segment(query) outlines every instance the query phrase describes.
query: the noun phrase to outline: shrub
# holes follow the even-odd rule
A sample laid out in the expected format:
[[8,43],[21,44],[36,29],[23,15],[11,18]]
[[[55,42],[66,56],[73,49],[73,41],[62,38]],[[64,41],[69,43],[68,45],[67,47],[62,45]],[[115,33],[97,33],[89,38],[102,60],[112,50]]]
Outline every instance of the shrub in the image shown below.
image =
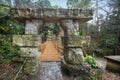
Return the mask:
[[[12,44],[11,39],[9,35],[5,36],[7,35],[0,35],[0,54],[3,58],[4,60],[2,61],[6,60],[4,61],[8,60],[10,62],[11,62],[10,59],[11,61],[13,57],[16,56],[17,56],[18,52],[18,49],[16,47],[12,46]],[[4,62],[3,61],[3,63],[4,63]],[[7,62],[7,63],[8,63],[9,62]]]

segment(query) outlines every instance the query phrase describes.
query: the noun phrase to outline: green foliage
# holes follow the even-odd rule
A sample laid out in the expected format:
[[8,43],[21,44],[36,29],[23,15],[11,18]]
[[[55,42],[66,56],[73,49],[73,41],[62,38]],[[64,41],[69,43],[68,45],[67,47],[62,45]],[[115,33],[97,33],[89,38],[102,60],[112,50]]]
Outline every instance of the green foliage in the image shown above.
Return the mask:
[[98,65],[94,57],[88,55],[88,56],[85,57],[84,61],[90,64],[92,68],[98,68]]
[[116,38],[112,37],[108,39],[106,39],[106,44],[108,48],[112,48],[113,49],[117,47],[117,42],[118,42]]
[[86,8],[90,7],[90,4],[91,0],[81,0],[76,7],[81,8]]
[[46,41],[48,34],[49,27],[46,25],[44,25],[41,30],[40,32],[42,35],[42,41]]
[[52,8],[56,9],[61,8],[57,5],[53,5]]
[[38,0],[38,1],[34,3],[36,8],[51,8],[51,4],[50,4],[49,0]]
[[79,25],[78,33],[79,31],[79,36],[83,35],[83,33]]
[[53,34],[57,35],[55,36],[57,37],[60,31],[60,26],[56,23],[55,25],[54,23]]
[[10,10],[10,8],[6,7],[0,7],[0,18],[6,16]]
[[51,4],[49,0],[13,0],[15,1],[14,5],[16,5],[14,7],[27,8],[51,8]]
[[67,0],[67,7],[70,8],[85,8],[90,6],[91,0]]
[[0,34],[23,34],[24,32],[24,27],[23,23],[21,23],[15,20],[10,18],[11,17],[6,17],[0,20]]
[[67,0],[67,4],[68,8],[74,8],[77,4],[79,1],[80,0]]
[[115,49],[117,47],[117,43],[118,41],[117,36],[113,36],[108,35],[104,36],[99,39],[99,43],[100,47],[106,48]]
[[5,4],[0,4],[0,18],[2,18],[9,15],[10,9],[9,5],[7,3]]
[[29,8],[33,7],[33,3],[32,0],[14,0],[15,4],[14,2],[15,7],[25,8]]
[[10,7],[7,6],[7,4],[3,5],[5,6],[0,5],[0,34],[23,34],[24,32],[24,25],[21,23],[11,18],[9,14],[10,14],[9,11],[10,11]]
[[16,56],[17,56],[18,52],[18,49],[16,47],[12,46],[12,35],[15,34],[23,34],[24,32],[24,24],[19,22],[15,20],[10,17],[9,12],[10,8],[6,5],[8,4],[6,2],[4,6],[3,4],[2,8],[0,4],[0,57],[1,55],[0,60],[1,58],[0,64],[10,64],[12,62],[12,58]]
[[[19,50],[15,47],[13,47],[11,42],[12,40],[11,41],[11,36],[9,35],[0,35],[0,55],[2,55],[2,56],[5,61],[8,60],[9,63],[10,61],[13,57],[17,55],[18,51]],[[4,63],[4,62],[3,61],[3,63]]]
[[107,55],[105,56],[112,55],[113,55],[113,50],[108,48],[104,48],[103,50],[103,54],[104,56]]
[[55,23],[56,24],[47,24],[43,26],[45,27],[42,27],[40,34],[41,32],[42,36],[43,41],[47,41],[46,40],[48,36],[48,32],[49,30],[53,32],[53,34],[57,37],[60,31],[60,27],[59,24]]

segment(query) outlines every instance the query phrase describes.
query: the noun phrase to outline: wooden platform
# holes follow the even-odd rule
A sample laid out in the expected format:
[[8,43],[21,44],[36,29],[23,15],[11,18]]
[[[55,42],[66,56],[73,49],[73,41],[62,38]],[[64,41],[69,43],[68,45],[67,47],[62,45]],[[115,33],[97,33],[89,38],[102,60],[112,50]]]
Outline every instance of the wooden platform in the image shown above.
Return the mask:
[[45,61],[49,62],[60,61],[61,59],[60,60],[61,56],[61,55],[56,48],[56,44],[55,46],[56,43],[52,41],[47,41],[43,44],[45,48],[41,56],[40,61],[44,62],[43,61],[47,62]]
[[111,61],[116,62],[120,64],[120,55],[115,55],[117,56],[105,56],[106,59]]
[[105,56],[105,57],[107,60],[107,67],[106,68],[111,71],[118,72],[120,73],[120,55],[115,55],[117,56]]

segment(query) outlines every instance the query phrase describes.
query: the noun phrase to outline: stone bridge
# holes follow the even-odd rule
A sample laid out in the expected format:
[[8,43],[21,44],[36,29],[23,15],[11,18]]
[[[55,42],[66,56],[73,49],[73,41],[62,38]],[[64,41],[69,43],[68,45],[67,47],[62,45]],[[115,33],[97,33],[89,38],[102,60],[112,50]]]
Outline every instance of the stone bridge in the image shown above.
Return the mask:
[[[76,27],[78,29],[79,24],[82,23],[89,21],[91,19],[92,19],[93,14],[91,9],[58,9],[51,9],[47,8],[39,9],[33,9],[29,8],[25,9],[17,8],[11,8],[11,16],[16,19],[25,23],[25,35],[14,35],[13,38],[13,45],[15,46],[19,46],[20,48],[20,57],[23,58],[28,57],[29,59],[26,64],[25,63],[24,70],[28,73],[36,73],[38,71],[40,62],[40,58],[41,52],[38,51],[38,47],[41,43],[41,35],[39,33],[41,32],[39,32],[42,27],[45,23],[60,23],[61,26],[64,31],[64,36],[67,37],[69,35],[75,35],[75,32],[72,30]],[[68,57],[69,53],[68,48],[65,47],[69,44],[68,43],[64,43],[64,57],[66,61],[66,62],[70,62],[69,58]],[[64,42],[67,42],[68,39],[64,39]],[[85,37],[83,37],[87,39],[89,38]]]

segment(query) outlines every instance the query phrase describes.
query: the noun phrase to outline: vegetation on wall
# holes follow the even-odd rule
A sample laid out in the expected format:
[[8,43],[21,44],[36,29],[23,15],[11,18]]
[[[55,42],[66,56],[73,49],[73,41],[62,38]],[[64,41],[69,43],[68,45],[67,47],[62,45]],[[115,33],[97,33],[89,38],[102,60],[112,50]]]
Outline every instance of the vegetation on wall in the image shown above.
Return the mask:
[[8,64],[12,63],[12,58],[16,56],[17,56],[18,52],[18,50],[16,46],[15,48],[12,44],[12,35],[17,34],[24,34],[24,24],[19,22],[20,21],[17,21],[11,17],[10,16],[10,7],[8,3],[7,2],[4,4],[0,5],[0,61],[1,59],[0,63],[3,64],[1,63]]

